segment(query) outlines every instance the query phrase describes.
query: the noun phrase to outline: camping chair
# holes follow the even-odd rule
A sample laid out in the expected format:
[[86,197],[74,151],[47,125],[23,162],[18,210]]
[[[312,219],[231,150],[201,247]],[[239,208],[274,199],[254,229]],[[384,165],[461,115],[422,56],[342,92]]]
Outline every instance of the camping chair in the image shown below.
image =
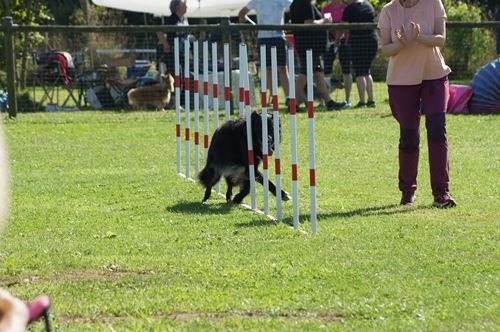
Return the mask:
[[[124,106],[128,104],[127,95],[128,91],[136,86],[138,79],[136,76],[129,75],[130,69],[135,67],[136,59],[136,53],[132,51],[118,57],[114,56],[109,56],[109,54],[96,52],[96,64],[98,67],[97,71],[104,77],[104,83],[112,98],[112,103],[116,106]],[[119,67],[125,67],[127,71],[126,79],[120,78]]]
[[[77,107],[78,103],[77,97],[74,94],[73,84],[76,74],[76,69],[72,57],[68,52],[58,51],[52,51],[45,53],[35,53],[33,58],[37,67],[35,74],[35,84],[42,86],[43,94],[39,102],[40,105],[44,103],[47,99],[47,104],[59,107],[66,107],[71,99]],[[63,87],[67,94],[61,105],[59,105],[59,87]]]

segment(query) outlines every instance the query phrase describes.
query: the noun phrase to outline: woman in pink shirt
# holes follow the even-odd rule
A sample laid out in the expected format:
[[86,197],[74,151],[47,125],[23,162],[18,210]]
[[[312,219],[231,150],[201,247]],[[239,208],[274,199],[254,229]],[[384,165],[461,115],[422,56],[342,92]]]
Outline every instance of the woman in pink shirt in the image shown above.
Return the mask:
[[456,202],[449,193],[449,171],[445,113],[448,100],[449,87],[447,75],[452,71],[445,63],[439,48],[444,46],[446,35],[445,25],[446,14],[441,0],[393,0],[384,6],[379,16],[378,27],[381,33],[382,53],[389,58],[387,77],[390,107],[393,115],[400,125],[399,162],[399,188],[402,192],[401,205],[413,205],[416,191],[419,154],[419,135],[420,113],[425,114],[428,143],[431,185],[435,207],[446,208],[455,206]]
[[[339,104],[342,107],[350,107],[351,105],[350,97],[352,86],[351,61],[351,54],[349,45],[347,44],[348,32],[336,31],[330,31],[330,39],[334,40],[327,50],[324,56],[324,74],[331,77],[333,70],[333,63],[338,52],[342,72],[345,90],[345,101]],[[342,20],[344,10],[348,5],[341,0],[330,0],[321,10],[322,17],[330,16],[332,20],[332,23],[340,23]],[[333,76],[330,79],[332,85]]]

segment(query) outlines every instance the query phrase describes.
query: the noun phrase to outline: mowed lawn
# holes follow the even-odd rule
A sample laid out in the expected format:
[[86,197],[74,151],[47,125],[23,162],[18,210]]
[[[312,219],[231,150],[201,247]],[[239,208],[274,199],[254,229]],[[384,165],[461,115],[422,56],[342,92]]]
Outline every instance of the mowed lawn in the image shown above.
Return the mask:
[[[335,330],[500,330],[500,253],[499,249],[500,117],[488,115],[449,116],[447,126],[450,149],[451,190],[459,205],[450,211],[432,208],[425,129],[421,131],[421,158],[416,207],[400,207],[397,183],[397,148],[399,131],[386,102],[381,101],[377,108],[316,113],[316,148],[318,199],[318,233],[311,234],[309,218],[307,115],[298,115],[301,232],[291,229],[292,203],[284,203],[285,222],[277,223],[237,206],[230,206],[215,195],[208,205],[202,205],[203,188],[176,175],[175,164],[175,112],[89,112],[20,114],[16,121],[3,121],[10,149],[12,191],[10,223],[0,239],[0,286],[26,300],[44,292],[53,298],[52,321],[57,331],[175,330],[296,331]],[[291,193],[289,116],[282,112],[284,188]],[[262,189],[258,189],[258,204],[262,208]]]

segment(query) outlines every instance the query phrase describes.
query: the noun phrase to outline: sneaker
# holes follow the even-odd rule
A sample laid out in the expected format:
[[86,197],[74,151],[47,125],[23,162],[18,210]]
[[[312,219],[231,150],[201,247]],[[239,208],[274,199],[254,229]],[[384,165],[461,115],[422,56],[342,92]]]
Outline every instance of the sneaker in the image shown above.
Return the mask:
[[437,208],[448,208],[455,207],[457,204],[455,200],[453,198],[449,193],[444,193],[444,194],[436,196],[434,198],[433,206]]
[[401,197],[400,205],[402,205],[413,206],[416,199],[416,196],[414,191],[404,191],[402,194],[402,199]]
[[357,108],[362,108],[366,106],[366,103],[364,102],[358,102],[358,104],[354,107]]
[[326,105],[327,110],[339,110],[343,107],[344,103],[338,103],[333,100],[331,100],[327,102]]
[[345,102],[344,100],[344,108],[348,108],[352,107],[351,101],[350,100],[346,100]]
[[366,104],[367,107],[375,108],[376,106],[376,105],[375,101],[368,101]]

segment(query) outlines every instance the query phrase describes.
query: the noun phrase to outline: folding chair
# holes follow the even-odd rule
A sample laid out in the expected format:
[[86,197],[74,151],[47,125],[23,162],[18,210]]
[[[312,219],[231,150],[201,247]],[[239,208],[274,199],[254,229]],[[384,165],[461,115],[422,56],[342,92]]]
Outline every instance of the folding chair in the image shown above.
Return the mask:
[[[43,91],[43,95],[39,102],[40,105],[44,103],[47,99],[47,104],[62,108],[67,106],[70,100],[74,101],[75,106],[79,106],[78,99],[74,94],[73,84],[76,74],[76,69],[72,57],[68,52],[58,51],[51,51],[51,52],[39,54],[35,53],[33,58],[38,67],[35,73],[35,83],[40,85]],[[67,94],[65,98],[61,104],[59,104],[59,87],[63,87]]]

